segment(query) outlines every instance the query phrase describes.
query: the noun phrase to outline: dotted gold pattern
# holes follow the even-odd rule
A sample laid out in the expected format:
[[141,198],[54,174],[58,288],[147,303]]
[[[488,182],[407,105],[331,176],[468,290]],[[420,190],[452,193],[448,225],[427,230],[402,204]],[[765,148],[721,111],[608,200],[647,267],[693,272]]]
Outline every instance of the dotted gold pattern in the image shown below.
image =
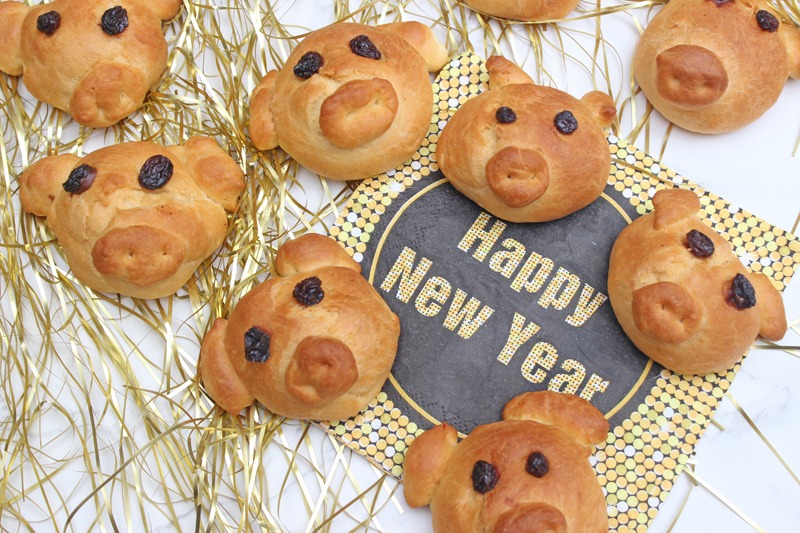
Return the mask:
[[[610,532],[644,532],[672,487],[674,480],[693,453],[696,443],[708,425],[712,415],[739,368],[738,364],[726,373],[703,376],[681,376],[664,369],[641,405],[608,434],[607,439],[590,459],[607,499]],[[684,187],[695,191],[701,198],[701,219],[730,242],[736,255],[752,270],[766,274],[779,290],[783,290],[800,262],[800,242],[797,237],[734,206],[682,177],[625,141],[609,136],[612,159],[608,184],[629,201],[640,216],[652,210],[651,198],[657,189],[669,187]],[[434,156],[439,133],[451,115],[469,98],[487,89],[488,78],[483,59],[467,53],[453,59],[433,85],[434,111],[429,132],[418,153],[401,167],[361,183],[330,232],[357,261],[361,262],[375,227],[391,202],[420,179],[438,170]],[[330,423],[330,430],[347,444],[398,477],[402,474],[405,449],[422,431],[383,393],[354,419]],[[536,364],[544,367],[552,355],[542,345]],[[528,363],[526,377],[536,383],[537,377],[529,372],[535,367]],[[556,305],[556,289],[551,296],[551,305]]]

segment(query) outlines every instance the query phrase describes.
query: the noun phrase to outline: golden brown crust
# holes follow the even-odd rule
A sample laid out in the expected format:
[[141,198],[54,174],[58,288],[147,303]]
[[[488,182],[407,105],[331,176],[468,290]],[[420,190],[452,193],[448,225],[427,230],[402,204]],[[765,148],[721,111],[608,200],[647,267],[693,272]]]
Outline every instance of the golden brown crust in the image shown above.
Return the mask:
[[251,139],[255,147],[260,150],[269,150],[277,147],[279,143],[271,110],[272,100],[279,71],[273,70],[268,72],[255,88],[252,95],[250,105],[251,109],[249,130]]
[[[557,219],[581,209],[599,197],[607,182],[610,162],[610,154],[605,134],[595,117],[608,117],[610,99],[591,94],[586,100],[593,108],[557,89],[518,82],[530,79],[523,71],[505,59],[495,56],[487,63],[491,90],[468,100],[453,116],[443,130],[437,146],[437,157],[440,168],[453,186],[493,215],[514,222],[539,222]],[[577,119],[578,128],[570,133],[559,132],[555,123],[556,116],[567,110]],[[509,107],[517,117],[512,123],[501,123],[495,114],[500,107]]]
[[530,420],[550,425],[557,425],[563,430],[569,432],[577,443],[590,447],[600,443],[606,438],[609,430],[609,423],[602,414],[587,401],[580,397],[566,394],[543,394],[539,392],[529,392],[517,396],[507,403],[503,411],[503,420]]
[[[361,179],[389,170],[411,157],[420,145],[429,128],[432,110],[433,96],[425,58],[419,53],[439,55],[428,60],[441,64],[441,49],[430,31],[420,31],[418,23],[393,24],[390,28],[374,27],[351,23],[337,23],[311,33],[291,53],[282,69],[271,78],[267,75],[252,96],[250,129],[253,142],[260,150],[279,145],[303,166],[325,177],[338,180]],[[304,55],[311,52],[319,54],[323,60],[320,68],[306,77],[296,76],[293,70]],[[381,55],[378,60],[353,53],[348,44],[359,35],[365,35]],[[419,50],[400,37],[411,34]]]
[[[722,371],[730,367],[743,356],[761,330],[774,338],[780,339],[786,331],[785,313],[780,293],[766,279],[748,272],[733,253],[729,243],[698,219],[699,200],[693,192],[679,189],[659,190],[653,198],[655,211],[638,219],[620,233],[611,252],[608,286],[610,301],[619,323],[637,347],[659,363],[678,373],[703,374]],[[745,276],[755,288],[756,304],[752,308],[739,309],[729,302],[731,282],[738,273]],[[692,230],[699,231],[713,243],[715,252],[709,257],[698,257],[689,248],[687,235]]]
[[[453,435],[442,436],[443,429],[433,428],[431,437],[426,437],[427,432],[415,440],[409,448],[404,474],[404,483],[407,501],[422,505],[429,499],[433,517],[433,529],[437,532],[538,531],[599,533],[608,531],[605,497],[587,458],[588,444],[581,440],[589,433],[594,444],[605,440],[607,433],[598,434],[595,429],[582,428],[572,409],[577,406],[582,414],[577,417],[595,425],[598,418],[605,422],[601,413],[579,398],[573,397],[577,402],[561,401],[559,392],[541,391],[526,394],[524,398],[516,398],[506,406],[505,412],[512,413],[521,419],[506,420],[477,427],[455,447]],[[474,487],[472,476],[473,469],[478,461],[489,463],[497,474],[497,483],[481,493]],[[527,465],[529,458],[538,452],[547,462],[547,469],[534,468],[538,476],[530,474]],[[428,499],[427,492],[433,490]]]
[[418,507],[429,504],[432,495],[447,464],[458,442],[458,435],[456,429],[445,423],[434,427],[423,433],[413,441],[413,445],[408,449],[403,466],[404,497],[408,505],[412,507]]
[[15,1],[5,1],[0,3],[0,28],[4,28],[0,33],[0,71],[1,71],[13,76],[18,76],[22,74],[23,70],[23,66],[21,54],[21,33],[22,25],[29,8],[25,4]]
[[580,0],[465,0],[466,4],[472,8],[492,16],[513,19],[529,21],[539,21],[561,19],[566,17],[578,4]]
[[[221,349],[218,337],[210,336],[211,346],[201,352],[216,353],[219,349],[229,361],[236,379],[224,372],[221,378],[232,383],[236,397],[240,386],[272,412],[292,418],[317,419],[343,419],[354,415],[376,397],[388,375],[396,353],[400,327],[398,319],[371,285],[360,275],[358,266],[334,240],[315,234],[308,234],[282,245],[276,260],[276,270],[285,277],[272,278],[252,289],[237,305],[226,324]],[[253,328],[268,335],[268,356],[265,361],[246,357],[245,334]],[[238,402],[225,403],[230,392],[222,391],[214,372],[203,371],[202,376],[207,389],[223,408],[236,414],[241,407]],[[321,301],[308,303],[294,294],[300,283],[309,283],[310,278],[316,278],[323,293]],[[346,260],[330,246],[337,248],[350,264],[342,267]],[[309,259],[310,265],[303,264],[304,259]]]
[[280,276],[287,277],[297,273],[312,272],[322,267],[332,266],[351,269],[357,273],[361,273],[361,266],[338,244],[332,239],[322,234],[309,233],[300,238],[288,241],[281,246],[277,253],[275,263],[276,271]]
[[[147,142],[122,143],[98,150],[81,159],[71,155],[52,156],[32,165],[20,175],[20,197],[24,210],[47,218],[49,228],[59,241],[72,271],[81,282],[98,291],[111,292],[142,298],[157,298],[174,293],[187,281],[198,265],[223,243],[227,230],[225,208],[216,200],[224,200],[229,208],[244,188],[242,171],[213,140],[193,138],[183,146],[166,148]],[[144,189],[139,183],[139,173],[146,160],[154,156],[165,156],[173,163],[173,175],[164,186],[155,190]],[[62,188],[72,170],[81,165],[88,165],[97,171],[94,181],[84,193],[73,194]],[[213,177],[197,174],[210,169],[218,171]],[[211,182],[210,191],[203,190]]]
[[319,126],[323,136],[339,148],[352,149],[372,141],[385,133],[392,124],[398,108],[398,98],[393,86],[386,79],[374,78],[370,80],[355,80],[347,82],[340,87],[324,101],[320,109]]
[[208,395],[223,409],[229,412],[237,413],[254,402],[255,398],[249,393],[235,371],[226,353],[224,343],[227,320],[221,318],[217,318],[203,340],[199,363],[199,371]]
[[378,27],[384,30],[394,33],[409,43],[423,58],[426,65],[426,69],[430,72],[436,72],[443,68],[449,59],[447,49],[438,41],[430,27],[415,21],[406,21],[383,24]]
[[772,10],[767,3],[760,0],[736,1],[718,5],[712,0],[672,0],[651,21],[639,40],[634,54],[633,68],[636,79],[648,99],[658,111],[674,124],[689,130],[704,133],[719,133],[734,130],[755,120],[775,103],[791,71],[796,73],[800,62],[800,50],[797,46],[800,30],[784,22],[775,33],[763,30],[756,19],[757,10]]
[[[2,2],[0,17],[15,25],[3,28],[4,37],[0,38],[0,68],[13,75],[22,74],[25,85],[36,98],[69,113],[81,124],[93,127],[108,126],[127,116],[141,106],[148,90],[156,84],[166,65],[167,47],[160,23],[175,16],[181,5],[177,0],[162,2],[147,0],[121,0],[116,4],[126,9],[130,25],[118,35],[107,35],[101,28],[100,21],[104,12],[112,6],[105,0],[56,0],[29,8],[24,18],[20,18],[20,9],[16,2]],[[51,36],[36,29],[38,16],[54,10],[60,14],[60,25]],[[10,20],[2,15],[9,12],[13,14]]]

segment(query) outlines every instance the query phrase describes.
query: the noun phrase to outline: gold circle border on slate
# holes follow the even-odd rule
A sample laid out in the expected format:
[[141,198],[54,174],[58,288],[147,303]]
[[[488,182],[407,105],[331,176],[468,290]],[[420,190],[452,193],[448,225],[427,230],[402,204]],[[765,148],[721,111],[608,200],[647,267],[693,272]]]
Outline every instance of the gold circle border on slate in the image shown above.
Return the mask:
[[[397,222],[411,205],[429,192],[448,182],[445,177],[427,186],[416,193],[403,204],[394,215],[387,225],[376,247],[367,281],[374,285],[374,277],[384,244]],[[441,421],[432,416],[413,399],[404,389],[391,372],[388,380],[403,399],[420,415],[434,425],[439,425]],[[653,365],[652,359],[648,359],[648,361],[639,377],[632,387],[621,401],[604,415],[608,420],[621,409],[640,388]],[[628,225],[633,221],[617,202],[603,192],[600,197],[605,200],[620,214]],[[464,433],[458,432],[462,438],[466,437]]]

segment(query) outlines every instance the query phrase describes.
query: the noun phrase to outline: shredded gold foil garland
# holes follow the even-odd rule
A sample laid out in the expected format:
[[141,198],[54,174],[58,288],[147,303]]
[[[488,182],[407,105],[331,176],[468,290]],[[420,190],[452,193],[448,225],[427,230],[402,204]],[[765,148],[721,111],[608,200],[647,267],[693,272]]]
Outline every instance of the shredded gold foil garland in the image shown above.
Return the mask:
[[[68,116],[32,99],[18,78],[0,76],[0,159],[3,165],[0,270],[0,413],[0,521],[4,527],[37,530],[93,529],[150,530],[152,523],[167,523],[176,530],[200,529],[291,530],[281,509],[307,510],[299,527],[326,531],[334,523],[352,529],[382,529],[376,513],[385,505],[397,506],[397,481],[375,469],[375,481],[368,486],[354,476],[350,465],[364,460],[338,441],[302,422],[281,420],[255,405],[236,418],[219,412],[197,384],[196,366],[200,340],[215,317],[225,316],[248,289],[270,275],[275,249],[287,236],[325,227],[325,220],[341,211],[352,189],[307,176],[298,180],[299,168],[282,151],[257,152],[246,135],[249,93],[268,67],[277,67],[308,29],[283,25],[284,15],[301,6],[294,0],[185,1],[180,15],[165,26],[170,52],[168,69],[139,112],[109,129],[93,130],[78,127]],[[145,139],[165,144],[180,143],[195,133],[214,137],[238,161],[246,173],[247,191],[232,218],[227,242],[176,296],[152,302],[90,292],[72,277],[45,224],[20,210],[16,178],[23,168],[44,155],[69,152],[80,155],[109,143]],[[472,42],[483,41],[482,56],[503,49],[519,62],[525,54],[534,53],[540,79],[549,77],[541,57],[544,49],[559,51],[569,31],[550,25],[495,21],[477,15],[455,0],[429,0],[424,11],[438,11],[438,20],[425,20],[446,30],[450,52],[472,51]],[[646,1],[609,7],[587,3],[571,17],[596,19],[595,48],[576,59],[597,77],[598,86],[613,91],[607,63],[615,53],[602,38],[602,14],[660,3]],[[333,1],[334,19],[379,23],[419,16],[421,9],[412,1]],[[388,425],[403,418],[378,398],[371,412]],[[631,139],[648,129],[648,111],[635,109]],[[320,206],[307,205],[306,188],[321,187],[325,201]],[[800,21],[797,1],[780,0],[788,20]],[[511,38],[523,35],[531,50],[520,50]],[[332,458],[316,456],[321,445],[333,451]],[[747,239],[733,239],[733,243],[749,253]],[[477,21],[481,34],[470,33],[470,25]],[[419,431],[407,425],[405,438]],[[708,214],[712,222],[717,209],[715,202]]]

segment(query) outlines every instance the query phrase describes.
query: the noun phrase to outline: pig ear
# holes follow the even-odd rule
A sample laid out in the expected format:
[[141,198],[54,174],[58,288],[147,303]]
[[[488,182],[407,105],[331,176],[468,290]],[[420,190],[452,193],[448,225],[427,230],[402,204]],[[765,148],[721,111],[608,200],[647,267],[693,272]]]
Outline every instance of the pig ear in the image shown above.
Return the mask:
[[211,398],[224,410],[234,415],[238,414],[244,408],[252,404],[255,400],[239,377],[230,361],[225,344],[225,335],[228,321],[217,317],[212,327],[207,333],[202,343],[199,364],[199,371],[205,388]]
[[0,2],[0,47],[0,71],[16,77],[23,74],[23,68],[21,54],[21,33],[23,21],[30,10],[24,3],[13,1]]
[[767,276],[757,273],[747,274],[747,279],[751,282],[756,292],[756,300],[761,318],[761,324],[759,332],[760,336],[768,340],[775,341],[781,340],[787,331],[787,326],[786,314],[782,297],[780,293],[772,284]]
[[786,45],[789,64],[789,77],[796,79],[800,79],[800,28],[796,27],[789,23],[782,23],[780,30],[784,36],[784,41]]
[[581,97],[581,102],[588,108],[596,122],[603,128],[610,126],[614,123],[617,111],[613,99],[606,93],[599,91],[592,91]]
[[403,469],[404,496],[408,506],[417,507],[428,505],[457,444],[457,431],[447,424],[442,424],[426,431],[412,442],[406,454]]
[[378,28],[392,33],[408,42],[422,56],[426,63],[426,67],[429,72],[438,72],[446,64],[449,59],[448,53],[445,47],[438,41],[430,27],[415,21],[398,22],[381,25]]
[[204,192],[213,200],[221,205],[227,212],[234,212],[245,186],[243,171],[227,153],[211,137],[196,136],[189,139],[182,145],[168,148],[185,162],[189,168],[193,179]]
[[279,143],[271,108],[278,72],[277,70],[272,70],[262,79],[253,91],[250,104],[250,137],[256,148],[260,150],[269,150],[278,147]]
[[167,21],[176,17],[182,6],[182,0],[151,0],[150,3],[156,15],[163,21]]
[[276,256],[275,263],[276,270],[279,275],[285,277],[300,272],[310,272],[322,267],[333,266],[348,268],[360,273],[361,267],[336,241],[324,235],[313,233],[307,233],[293,240],[288,241],[281,246]]
[[47,216],[51,205],[56,196],[63,188],[63,184],[68,178],[70,173],[78,164],[80,158],[71,154],[48,156],[27,167],[19,177],[20,193],[20,199],[22,206],[25,210],[38,216]]
[[673,189],[663,189],[656,192],[652,200],[654,207],[654,228],[660,229],[673,223],[695,215],[701,206],[698,196],[692,190],[675,188]]
[[545,390],[525,393],[517,396],[507,403],[503,411],[503,420],[529,420],[557,427],[571,435],[577,443],[590,447],[605,441],[609,430],[609,424],[600,411],[593,407],[589,402],[578,396]]
[[486,67],[489,74],[489,78],[490,90],[496,89],[503,86],[511,84],[531,84],[535,83],[531,77],[515,64],[501,56],[491,56],[486,63]]

